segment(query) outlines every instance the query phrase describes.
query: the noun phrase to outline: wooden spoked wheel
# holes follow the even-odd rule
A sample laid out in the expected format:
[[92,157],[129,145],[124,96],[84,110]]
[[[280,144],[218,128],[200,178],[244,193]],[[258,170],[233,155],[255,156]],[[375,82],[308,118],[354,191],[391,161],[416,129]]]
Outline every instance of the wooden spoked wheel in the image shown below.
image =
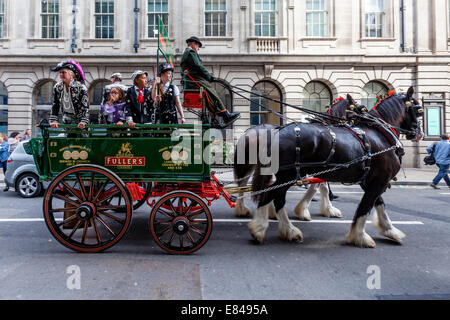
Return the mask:
[[201,248],[209,239],[212,229],[212,219],[210,211],[206,204],[199,196],[194,193],[186,191],[174,191],[162,197],[153,207],[150,218],[150,224],[151,232],[155,241],[161,248],[170,253],[175,254],[189,254],[194,252]]
[[[100,252],[115,245],[125,234],[131,222],[133,207],[131,197],[126,186],[118,176],[109,170],[97,165],[81,165],[71,167],[63,171],[51,182],[44,196],[43,209],[45,222],[51,233],[60,243],[69,248],[79,252]],[[122,204],[114,205],[110,200],[121,195],[124,200]]]

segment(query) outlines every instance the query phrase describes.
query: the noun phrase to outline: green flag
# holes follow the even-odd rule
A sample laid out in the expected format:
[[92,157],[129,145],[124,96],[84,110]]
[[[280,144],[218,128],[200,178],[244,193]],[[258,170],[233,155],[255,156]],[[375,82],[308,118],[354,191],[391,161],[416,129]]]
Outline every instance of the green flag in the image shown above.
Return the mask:
[[174,59],[172,47],[170,43],[170,39],[169,39],[167,31],[162,20],[160,16],[158,14],[158,25],[159,49],[164,56],[167,62],[171,64],[172,67],[174,67]]

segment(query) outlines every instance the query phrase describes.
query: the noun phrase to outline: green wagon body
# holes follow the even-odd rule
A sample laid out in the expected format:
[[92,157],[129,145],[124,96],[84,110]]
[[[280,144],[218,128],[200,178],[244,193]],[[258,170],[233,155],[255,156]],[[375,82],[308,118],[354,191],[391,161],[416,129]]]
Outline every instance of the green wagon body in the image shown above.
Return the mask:
[[56,129],[42,127],[42,138],[35,138],[30,141],[29,153],[33,154],[38,171],[43,181],[51,180],[64,170],[74,165],[93,164],[102,166],[117,174],[123,181],[130,182],[150,181],[155,182],[199,182],[210,181],[210,163],[208,155],[205,160],[203,154],[210,142],[207,136],[207,127],[190,125],[144,125],[132,130],[125,128],[97,125],[89,126],[87,131],[83,132],[72,125],[66,125]]
[[[74,125],[62,125],[57,129],[51,129],[48,124],[41,126],[42,138],[35,138],[25,145],[26,151],[34,156],[35,162],[42,181],[50,181],[43,202],[44,219],[51,234],[63,245],[78,252],[100,252],[115,245],[124,235],[129,227],[133,211],[146,201],[152,209],[150,213],[150,229],[156,243],[168,253],[185,254],[194,252],[203,246],[209,238],[212,230],[212,217],[208,207],[212,201],[224,197],[231,206],[235,206],[234,200],[210,171],[211,145],[209,126],[201,125],[141,125],[135,128],[101,125],[89,125],[86,130],[80,130]],[[160,198],[150,203],[149,198]]]

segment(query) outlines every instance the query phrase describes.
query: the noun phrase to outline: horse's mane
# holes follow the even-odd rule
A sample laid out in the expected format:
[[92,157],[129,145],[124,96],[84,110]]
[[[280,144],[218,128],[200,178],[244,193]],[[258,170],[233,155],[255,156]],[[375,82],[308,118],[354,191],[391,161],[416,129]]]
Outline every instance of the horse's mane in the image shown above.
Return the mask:
[[370,112],[370,114],[379,116],[383,118],[386,122],[390,123],[394,123],[398,121],[398,119],[402,117],[404,113],[403,102],[404,95],[397,95],[396,91],[391,91],[385,96],[381,96],[377,97],[377,103]]
[[339,98],[332,101],[330,105],[330,106],[327,107],[328,111],[327,113],[332,116],[345,117],[347,108],[349,104],[348,100],[344,99],[343,97],[339,97]]

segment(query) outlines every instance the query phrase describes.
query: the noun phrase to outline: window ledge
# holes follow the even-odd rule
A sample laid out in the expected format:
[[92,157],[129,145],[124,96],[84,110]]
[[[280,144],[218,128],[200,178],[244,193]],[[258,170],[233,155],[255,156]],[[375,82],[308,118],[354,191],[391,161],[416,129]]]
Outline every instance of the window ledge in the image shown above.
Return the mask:
[[335,37],[304,37],[299,39],[301,41],[335,41],[338,39]]
[[96,38],[92,38],[90,39],[82,39],[82,42],[90,42],[94,43],[96,42],[100,43],[115,42],[121,42],[121,39],[117,38],[110,39]]
[[203,36],[205,37],[201,37],[200,40],[207,41],[233,41],[234,39],[234,37],[230,37],[224,36],[223,37],[217,36],[213,36],[209,37],[207,36]]
[[67,41],[67,39],[61,38],[30,38],[26,40],[29,42],[63,42]]
[[272,37],[262,37],[252,36],[254,37],[249,37],[246,39],[251,40],[288,40],[288,37],[276,37],[278,36]]
[[363,42],[393,42],[397,40],[394,38],[362,38],[358,41]]
[[82,39],[83,47],[85,49],[89,49],[92,47],[103,47],[101,48],[109,47],[115,49],[119,49],[121,44],[121,39],[116,38],[110,39],[99,39],[94,38],[90,39]]

